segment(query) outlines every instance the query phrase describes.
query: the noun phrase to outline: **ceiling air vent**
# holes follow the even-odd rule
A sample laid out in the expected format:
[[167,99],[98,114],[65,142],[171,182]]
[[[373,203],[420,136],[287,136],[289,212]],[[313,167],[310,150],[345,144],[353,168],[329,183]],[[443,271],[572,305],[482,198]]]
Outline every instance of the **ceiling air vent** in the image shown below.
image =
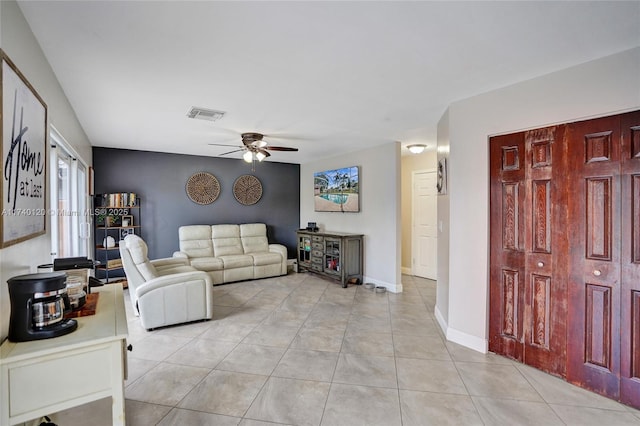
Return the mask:
[[224,116],[225,112],[219,111],[203,108],[196,107],[192,107],[190,111],[188,112],[187,116],[190,118],[205,120],[212,121],[216,121]]

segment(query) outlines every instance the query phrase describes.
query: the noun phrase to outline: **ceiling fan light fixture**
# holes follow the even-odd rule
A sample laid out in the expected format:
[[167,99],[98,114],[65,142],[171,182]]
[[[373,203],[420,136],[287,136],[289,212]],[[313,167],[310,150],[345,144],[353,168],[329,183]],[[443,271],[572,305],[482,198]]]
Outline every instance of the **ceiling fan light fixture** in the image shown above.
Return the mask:
[[427,145],[425,144],[410,144],[412,145],[408,145],[407,147],[411,153],[415,154],[419,154],[423,152],[426,149]]
[[243,158],[245,162],[250,163],[253,161],[253,154],[251,151],[247,151],[243,154]]
[[259,151],[255,154],[256,159],[260,162],[265,158],[266,158],[266,155],[263,153]]

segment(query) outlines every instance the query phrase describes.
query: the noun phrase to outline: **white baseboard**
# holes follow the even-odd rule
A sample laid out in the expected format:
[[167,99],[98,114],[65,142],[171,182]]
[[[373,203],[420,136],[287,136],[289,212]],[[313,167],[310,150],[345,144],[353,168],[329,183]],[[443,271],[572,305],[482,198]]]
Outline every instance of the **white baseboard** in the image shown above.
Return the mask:
[[449,327],[444,317],[440,311],[437,305],[436,306],[434,312],[437,321],[447,340],[461,345],[473,350],[486,354],[488,351],[488,341],[485,339],[479,338]]
[[364,279],[363,283],[373,283],[377,286],[381,286],[386,288],[388,292],[398,293],[402,293],[403,289],[402,283],[395,284],[391,283],[389,283],[374,279],[370,277],[364,277]]
[[488,340],[474,336],[449,327],[447,329],[446,336],[447,340],[461,345],[473,350],[486,354],[488,351]]
[[437,305],[435,307],[434,314],[439,325],[442,331],[445,336],[447,335],[447,331],[448,325]]

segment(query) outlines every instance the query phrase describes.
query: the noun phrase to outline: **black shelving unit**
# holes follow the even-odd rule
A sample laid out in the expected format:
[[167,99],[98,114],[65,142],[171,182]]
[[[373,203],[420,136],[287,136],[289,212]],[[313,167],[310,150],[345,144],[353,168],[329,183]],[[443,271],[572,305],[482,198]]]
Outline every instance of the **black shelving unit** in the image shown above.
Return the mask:
[[[130,234],[141,235],[141,199],[134,193],[110,193],[97,195],[94,200],[95,210],[95,240],[96,244],[95,251],[95,259],[101,263],[95,269],[96,278],[108,282],[121,279],[125,276],[120,257],[119,247],[120,241]],[[113,238],[114,245],[110,246],[107,241],[108,237]]]

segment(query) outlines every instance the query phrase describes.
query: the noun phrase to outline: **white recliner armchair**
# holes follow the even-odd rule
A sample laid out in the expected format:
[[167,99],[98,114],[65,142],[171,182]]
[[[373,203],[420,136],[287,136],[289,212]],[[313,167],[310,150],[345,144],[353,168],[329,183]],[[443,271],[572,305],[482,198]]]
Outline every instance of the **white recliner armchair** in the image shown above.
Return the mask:
[[176,258],[149,260],[147,256],[148,248],[143,239],[136,235],[128,235],[120,244],[119,248],[124,269],[127,278],[130,297],[134,311],[140,316],[142,326],[148,330],[158,327],[212,318],[213,310],[213,300],[212,283],[208,274],[188,265],[186,259]]

